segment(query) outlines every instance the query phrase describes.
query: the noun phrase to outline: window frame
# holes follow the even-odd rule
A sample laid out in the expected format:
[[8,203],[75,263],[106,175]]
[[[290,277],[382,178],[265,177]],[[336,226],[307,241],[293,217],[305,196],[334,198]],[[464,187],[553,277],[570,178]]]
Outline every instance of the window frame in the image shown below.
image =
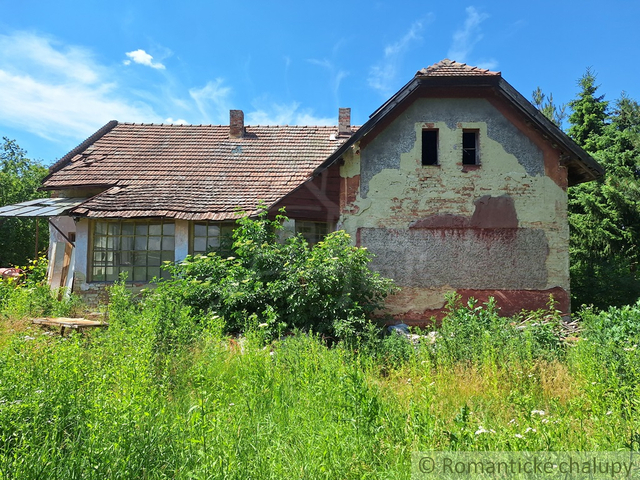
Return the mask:
[[[90,283],[110,283],[119,279],[122,272],[129,272],[126,282],[148,284],[155,278],[168,278],[170,274],[160,268],[165,261],[175,262],[176,228],[174,220],[156,219],[93,219],[90,224],[90,230],[88,250],[88,269],[87,276]],[[159,249],[149,250],[150,237],[159,242]],[[140,239],[144,239],[145,249],[137,249],[136,245],[140,244]],[[104,239],[104,248],[98,248],[98,238]],[[159,234],[152,231],[151,226],[160,226]],[[122,225],[131,225],[124,234]],[[144,268],[144,279],[137,275]],[[100,224],[105,226],[103,232],[98,232]],[[127,239],[128,248],[124,248],[123,239]],[[136,263],[142,256],[144,256],[144,263]],[[154,258],[150,257],[149,252],[157,253]],[[104,273],[97,273],[101,267]],[[109,273],[109,269],[116,270]]]
[[[439,155],[440,151],[439,144],[439,129],[435,128],[424,128],[421,133],[422,137],[421,138],[422,145],[421,152],[421,166],[440,166],[440,160]],[[428,138],[429,134],[435,134],[435,139],[431,139],[430,141],[434,141],[436,145],[426,145]],[[435,153],[434,161],[424,161],[427,160],[432,160],[431,157]],[[426,148],[427,146],[432,147],[427,150]],[[435,149],[435,152],[431,151]]]
[[[480,165],[480,150],[479,129],[466,129],[466,128],[462,130],[462,166],[476,166]],[[470,135],[468,134],[473,134],[474,138],[474,147],[465,147],[465,135]],[[473,162],[468,161],[469,152],[473,152]]]
[[[312,246],[324,240],[325,237],[333,231],[333,224],[328,222],[323,222],[312,220],[295,220],[294,231],[295,235],[301,234],[306,239],[308,244]],[[313,226],[313,232],[306,232],[300,231],[298,229],[306,226]],[[318,227],[321,225],[324,232],[318,232]],[[312,237],[310,240],[309,236]]]
[[[223,246],[222,242],[225,236],[231,236],[236,227],[236,222],[212,221],[205,221],[196,221],[190,222],[189,235],[189,254],[194,256],[197,255],[205,255],[211,251],[223,251]],[[217,247],[209,249],[209,227],[212,227],[216,225],[219,229],[219,233],[217,236],[219,239]],[[208,247],[203,251],[199,250],[195,251],[196,238],[205,238],[205,243]],[[206,226],[207,233],[204,237],[201,235],[196,235],[196,227],[202,225]]]

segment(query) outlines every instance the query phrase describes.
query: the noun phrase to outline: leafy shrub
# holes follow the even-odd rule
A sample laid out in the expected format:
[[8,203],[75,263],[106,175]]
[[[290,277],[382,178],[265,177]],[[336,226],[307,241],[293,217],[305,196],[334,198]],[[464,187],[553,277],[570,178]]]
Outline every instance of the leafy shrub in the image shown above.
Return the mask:
[[30,261],[28,265],[21,267],[22,275],[17,278],[0,279],[0,317],[4,317],[18,319],[26,317],[45,316],[69,316],[75,311],[81,308],[81,303],[78,297],[72,294],[65,295],[59,290],[53,291],[47,283],[47,271],[48,263],[46,257],[42,256],[34,260]]
[[275,336],[283,331],[297,328],[343,338],[361,333],[371,313],[382,305],[385,297],[395,290],[391,281],[370,270],[367,265],[372,255],[365,249],[352,246],[348,235],[342,231],[330,233],[322,242],[310,247],[301,235],[279,241],[278,234],[286,217],[279,216],[274,220],[268,219],[264,209],[257,219],[241,218],[233,235],[232,256],[224,257],[214,251],[204,256],[187,257],[182,263],[166,266],[172,273],[172,279],[161,283],[158,290],[191,308],[196,315],[216,314],[224,318],[230,331],[243,331],[249,318],[257,321],[268,335]]
[[473,299],[469,299],[466,305],[461,304],[459,295],[451,295],[448,299],[447,311],[432,348],[435,358],[440,362],[448,363],[465,362],[474,362],[481,363],[492,360],[510,358],[521,360],[543,359],[552,360],[562,356],[564,349],[561,339],[561,317],[551,304],[549,309],[531,312],[525,312],[512,318],[500,316],[495,300],[491,297],[487,303],[480,305]]
[[595,398],[615,398],[621,405],[636,412],[639,408],[640,388],[640,300],[635,305],[625,306],[620,308],[614,307],[598,313],[588,308],[579,313],[582,320],[582,333],[573,357],[575,367],[585,376]]

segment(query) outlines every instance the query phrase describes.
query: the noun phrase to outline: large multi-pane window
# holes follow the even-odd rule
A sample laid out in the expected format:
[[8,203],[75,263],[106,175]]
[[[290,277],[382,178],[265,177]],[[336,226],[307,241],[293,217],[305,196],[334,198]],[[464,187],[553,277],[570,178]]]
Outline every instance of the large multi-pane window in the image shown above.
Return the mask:
[[193,233],[192,237],[193,241],[192,248],[193,255],[200,254],[204,254],[210,251],[217,251],[230,249],[232,233],[234,228],[234,223],[212,222],[197,222],[193,224]]
[[295,220],[295,234],[301,234],[311,246],[323,240],[325,236],[330,232],[329,224],[324,222],[302,221]]
[[93,230],[91,267],[92,281],[116,281],[121,273],[126,273],[128,282],[147,282],[155,278],[167,277],[170,275],[160,268],[163,262],[175,260],[175,227],[173,222],[164,222],[160,220],[142,221],[95,221]]

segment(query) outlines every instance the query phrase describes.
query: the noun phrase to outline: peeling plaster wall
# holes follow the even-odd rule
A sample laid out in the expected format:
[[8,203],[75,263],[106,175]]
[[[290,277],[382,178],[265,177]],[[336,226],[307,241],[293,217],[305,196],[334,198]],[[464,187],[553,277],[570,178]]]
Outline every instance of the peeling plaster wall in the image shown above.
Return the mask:
[[[395,281],[404,290],[389,301],[388,312],[400,318],[427,318],[444,306],[444,294],[453,290],[460,292],[494,292],[507,303],[509,291],[523,299],[523,308],[545,306],[549,291],[560,297],[560,308],[567,310],[569,292],[567,198],[562,178],[554,180],[545,174],[545,164],[566,177],[566,170],[558,165],[559,155],[535,132],[528,130],[523,123],[516,125],[504,115],[499,104],[480,98],[419,98],[371,140],[365,137],[343,158],[341,199],[342,215],[339,225],[376,255],[372,266]],[[480,166],[462,166],[462,129],[478,130]],[[421,166],[423,128],[438,129],[438,166]]]

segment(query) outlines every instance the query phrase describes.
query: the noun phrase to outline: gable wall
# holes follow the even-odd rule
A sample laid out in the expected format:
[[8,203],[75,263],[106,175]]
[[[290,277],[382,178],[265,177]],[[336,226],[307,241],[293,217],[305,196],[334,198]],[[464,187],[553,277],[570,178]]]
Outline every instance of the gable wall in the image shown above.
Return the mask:
[[[559,163],[559,154],[497,99],[471,98],[418,98],[375,136],[366,137],[345,156],[341,172],[341,226],[377,256],[371,266],[397,281],[403,291],[388,302],[388,312],[400,319],[417,322],[441,313],[445,293],[453,291],[482,300],[494,295],[507,314],[525,308],[543,308],[552,292],[565,312],[569,306],[568,241],[566,171]],[[421,166],[421,132],[424,128],[439,129],[439,166]],[[462,129],[479,130],[480,166],[462,166]]]
[[340,192],[340,166],[332,165],[310,181],[304,183],[296,190],[286,196],[280,201],[270,208],[270,214],[275,215],[283,206],[286,210],[286,216],[293,219],[323,222],[334,224],[340,216],[339,198]]

